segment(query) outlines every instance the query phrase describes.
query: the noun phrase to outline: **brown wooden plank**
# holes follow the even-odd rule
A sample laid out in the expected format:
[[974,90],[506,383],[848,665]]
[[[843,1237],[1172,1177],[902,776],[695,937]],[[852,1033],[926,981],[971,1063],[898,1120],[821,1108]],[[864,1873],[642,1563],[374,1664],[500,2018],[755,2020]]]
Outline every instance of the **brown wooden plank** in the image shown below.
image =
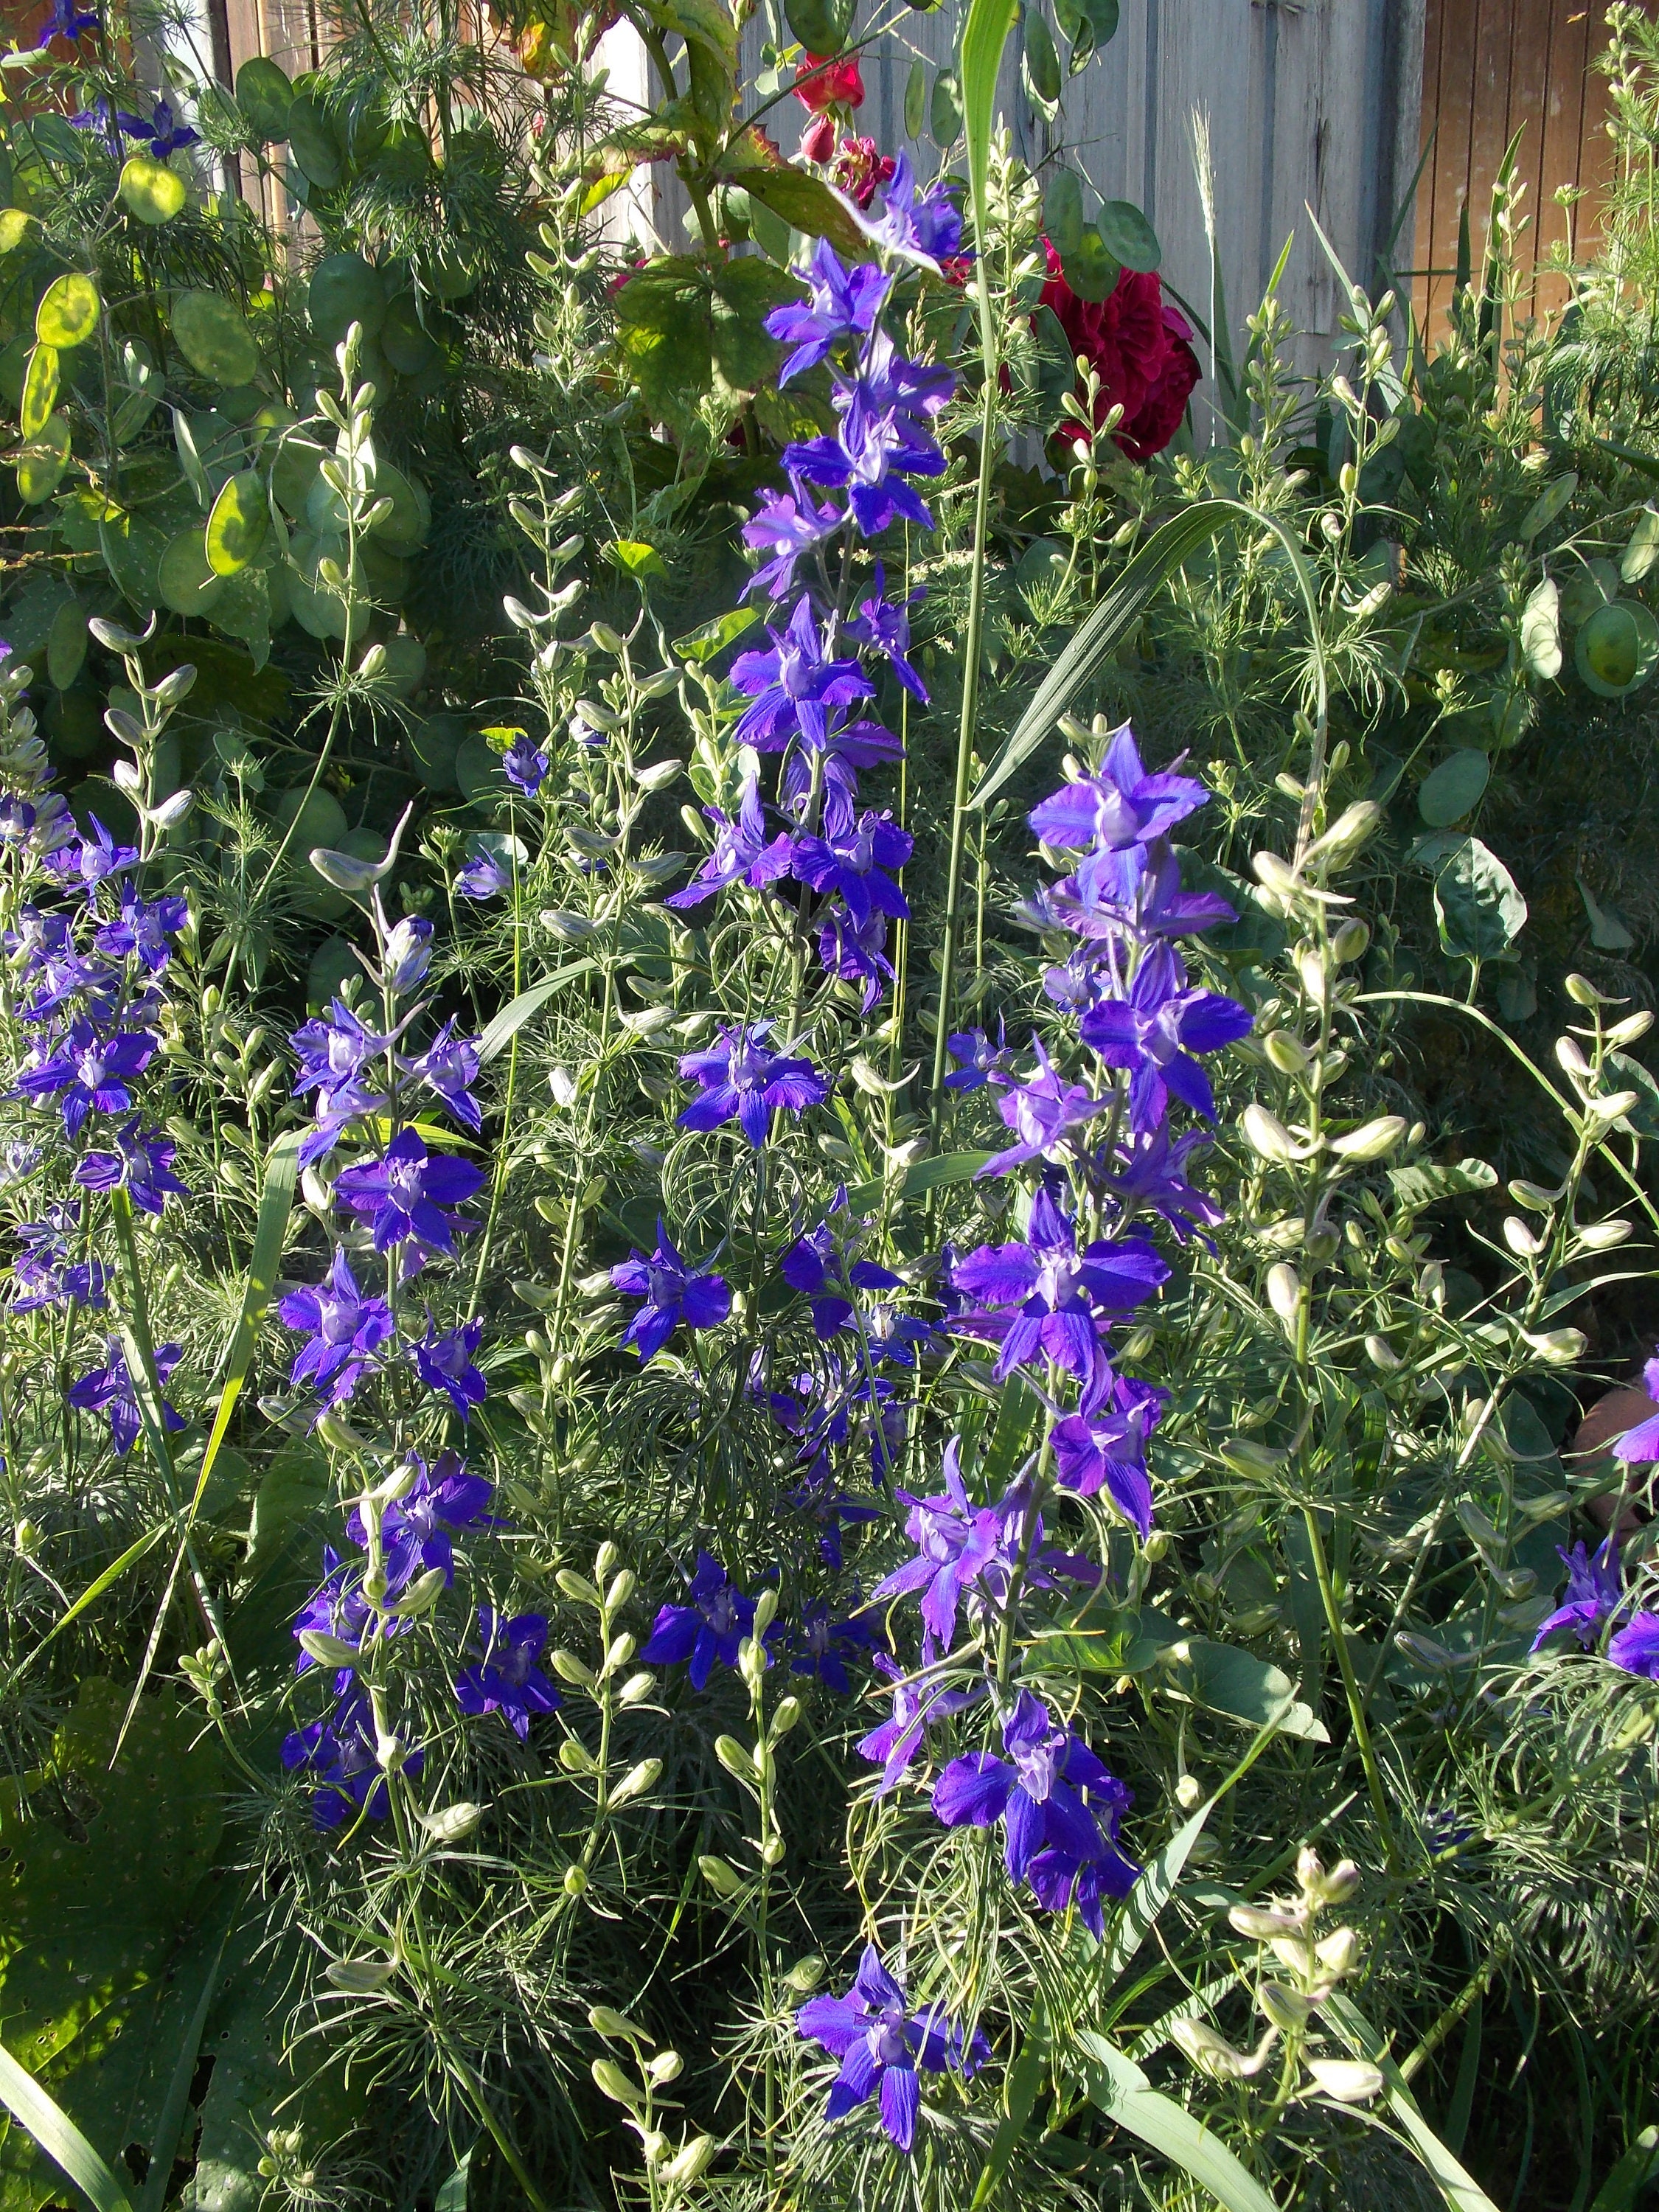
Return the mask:
[[1428,272],[1432,264],[1433,220],[1437,164],[1441,157],[1438,124],[1443,20],[1449,0],[1427,0],[1425,20],[1419,130],[1419,152],[1428,149],[1419,179],[1414,227],[1413,304],[1416,321],[1421,328],[1429,313],[1431,282]]
[[1477,0],[1468,188],[1472,264],[1476,288],[1480,289],[1492,211],[1492,192],[1507,144],[1511,36],[1515,15],[1520,12],[1515,0]]
[[1512,13],[1506,139],[1520,131],[1514,177],[1521,195],[1514,204],[1525,226],[1515,240],[1516,258],[1525,280],[1516,305],[1521,314],[1531,312],[1532,276],[1537,249],[1539,213],[1543,186],[1543,116],[1548,75],[1553,9],[1549,0],[1527,0]]
[[1469,194],[1471,147],[1474,99],[1478,0],[1445,0],[1442,19],[1434,193],[1431,222],[1428,335],[1433,339],[1437,311],[1443,310],[1451,295],[1462,210]]
[[[1580,181],[1583,175],[1583,134],[1586,97],[1585,69],[1592,53],[1590,8],[1586,0],[1555,0],[1551,10],[1550,42],[1542,118],[1542,150],[1534,251],[1540,259],[1569,237],[1567,213],[1555,203],[1554,193],[1560,185]],[[1567,297],[1564,279],[1544,276],[1534,294],[1539,313],[1558,312]],[[1582,210],[1572,217],[1576,234]]]

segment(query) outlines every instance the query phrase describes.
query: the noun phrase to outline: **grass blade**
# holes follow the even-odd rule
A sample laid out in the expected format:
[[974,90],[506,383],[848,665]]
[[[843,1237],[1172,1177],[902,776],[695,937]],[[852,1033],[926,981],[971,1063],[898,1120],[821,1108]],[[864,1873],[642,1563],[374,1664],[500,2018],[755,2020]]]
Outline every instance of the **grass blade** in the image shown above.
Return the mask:
[[1230,2150],[1176,2100],[1152,2089],[1140,2069],[1106,2038],[1086,2029],[1076,2039],[1092,2063],[1085,2080],[1090,2100],[1117,2124],[1185,2170],[1229,2212],[1280,2212],[1273,2198]]
[[47,2091],[0,2045],[0,2100],[22,2125],[42,2151],[64,2172],[99,2212],[134,2212],[131,2196],[113,2171]]
[[1607,2175],[1591,2207],[1589,2212],[1629,2212],[1639,2191],[1659,2172],[1659,2127],[1649,2126],[1641,2132]]
[[1322,2003],[1322,2015],[1357,2055],[1375,2063],[1383,2074],[1386,2098],[1392,2114],[1409,2138],[1419,2160],[1439,2189],[1451,2212],[1498,2212],[1492,2200],[1425,2121],[1384,2040],[1350,2000],[1335,1994]]
[[479,1037],[477,1048],[480,1065],[488,1064],[503,1050],[519,1031],[558,990],[581,975],[596,971],[600,963],[590,957],[574,963],[518,995],[495,1014]]

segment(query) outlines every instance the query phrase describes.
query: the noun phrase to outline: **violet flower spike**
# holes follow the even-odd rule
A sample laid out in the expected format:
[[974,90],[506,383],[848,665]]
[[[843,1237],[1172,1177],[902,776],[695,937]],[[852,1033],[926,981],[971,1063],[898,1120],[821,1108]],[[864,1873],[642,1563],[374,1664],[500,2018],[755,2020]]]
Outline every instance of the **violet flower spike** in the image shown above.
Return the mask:
[[[933,1810],[945,1826],[1005,1825],[1005,1863],[1012,1881],[1023,1882],[1039,1852],[1053,1849],[1078,1862],[1100,1858],[1104,1844],[1091,1801],[1097,1796],[1108,1805],[1121,1804],[1127,1794],[1077,1732],[1057,1723],[1042,1702],[1029,1691],[1023,1691],[1002,1730],[1004,1757],[984,1752],[968,1753],[948,1765],[933,1788]],[[1124,1860],[1126,1893],[1139,1870]]]
[[860,262],[848,269],[827,239],[820,237],[807,270],[801,273],[811,294],[808,301],[789,301],[769,313],[763,325],[769,337],[795,348],[778,373],[779,387],[825,360],[834,348],[848,337],[869,336],[891,289],[893,279],[872,262]]
[[1127,723],[1114,733],[1097,775],[1063,787],[1031,811],[1029,823],[1042,842],[1064,849],[1121,850],[1163,835],[1208,799],[1208,788],[1195,780],[1169,773],[1149,775],[1145,769],[1130,726]]
[[1248,1008],[1226,997],[1187,986],[1184,966],[1170,945],[1160,939],[1139,967],[1124,998],[1102,1001],[1082,1018],[1079,1035],[1108,1066],[1130,1070],[1129,1121],[1136,1134],[1146,1134],[1164,1122],[1171,1093],[1207,1121],[1215,1121],[1214,1098],[1207,1079],[1192,1055],[1215,1052],[1249,1034],[1254,1018]]
[[878,652],[889,661],[899,682],[922,704],[927,703],[928,694],[920,676],[909,660],[910,629],[909,611],[926,599],[926,586],[917,587],[902,606],[890,605],[884,599],[884,566],[878,559],[874,569],[874,588],[872,596],[860,602],[857,614],[842,623],[842,634],[866,649]]
[[937,1662],[938,1650],[931,1638],[924,1636],[919,1679],[913,1679],[889,1653],[878,1651],[872,1656],[874,1668],[894,1683],[890,1718],[861,1739],[856,1747],[861,1757],[883,1767],[872,1795],[878,1797],[889,1793],[908,1771],[933,1723],[967,1709],[989,1693],[985,1684],[966,1690],[951,1690],[929,1684],[924,1677]]
[[793,854],[793,841],[782,833],[768,844],[757,781],[750,777],[744,785],[738,813],[735,820],[716,807],[705,807],[704,815],[716,828],[715,845],[690,884],[666,897],[665,905],[680,909],[694,907],[735,882],[759,890],[788,874]]
[[729,1316],[732,1296],[729,1287],[716,1272],[694,1273],[672,1243],[659,1216],[656,1248],[648,1256],[634,1250],[628,1260],[611,1267],[610,1279],[617,1290],[645,1300],[630,1322],[621,1341],[638,1348],[641,1367],[649,1364],[682,1322],[690,1330],[716,1327]]
[[1606,1655],[1609,1663],[1625,1672],[1659,1682],[1659,1612],[1643,1611],[1633,1613],[1628,1622],[1610,1638]]
[[834,659],[826,655],[808,594],[801,593],[785,630],[768,629],[773,642],[772,651],[752,651],[738,655],[731,670],[732,684],[752,700],[732,732],[732,742],[764,751],[782,750],[797,734],[806,745],[822,750],[829,737],[828,710],[871,696],[872,687],[855,659]]
[[690,1603],[684,1606],[664,1605],[658,1613],[650,1637],[638,1656],[646,1666],[687,1663],[692,1688],[701,1692],[716,1662],[735,1669],[742,1641],[752,1632],[756,1602],[736,1588],[723,1565],[706,1551],[701,1551],[687,1592]]

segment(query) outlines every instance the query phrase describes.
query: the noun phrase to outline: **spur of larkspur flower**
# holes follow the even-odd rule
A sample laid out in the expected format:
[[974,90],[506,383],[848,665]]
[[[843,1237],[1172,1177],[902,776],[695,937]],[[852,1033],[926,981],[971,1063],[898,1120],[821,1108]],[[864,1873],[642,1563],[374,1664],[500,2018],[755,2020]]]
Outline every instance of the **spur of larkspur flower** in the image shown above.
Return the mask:
[[731,1309],[731,1290],[719,1273],[692,1272],[671,1241],[659,1217],[656,1249],[647,1256],[634,1249],[628,1260],[611,1267],[611,1280],[619,1291],[644,1299],[624,1334],[622,1343],[637,1347],[642,1366],[649,1363],[682,1322],[691,1330],[714,1328],[726,1319]]
[[796,2014],[798,2032],[842,2063],[826,2105],[826,2118],[836,2121],[874,2095],[878,2099],[882,2126],[896,2148],[908,2154],[912,2148],[921,2106],[919,2073],[955,2071],[969,2078],[990,2057],[989,2044],[977,2029],[967,2042],[939,2008],[914,2013],[902,1988],[872,1944],[866,1947],[852,1989],[842,1997],[825,1996],[809,2000]]

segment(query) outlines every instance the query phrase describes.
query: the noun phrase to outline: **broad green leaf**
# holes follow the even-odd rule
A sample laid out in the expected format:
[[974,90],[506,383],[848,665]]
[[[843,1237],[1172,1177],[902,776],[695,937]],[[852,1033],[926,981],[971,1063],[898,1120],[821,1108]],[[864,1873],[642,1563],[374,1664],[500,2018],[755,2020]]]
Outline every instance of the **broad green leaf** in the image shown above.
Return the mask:
[[1590,927],[1591,943],[1600,951],[1626,954],[1632,950],[1636,941],[1633,933],[1615,911],[1603,906],[1593,894],[1581,872],[1575,878]]
[[650,263],[627,281],[616,295],[619,347],[651,414],[673,426],[687,422],[712,385],[713,364],[708,283],[705,270],[683,257],[670,257]]
[[55,346],[38,343],[30,353],[19,410],[20,430],[25,441],[38,440],[43,435],[55,408],[59,387],[59,355]]
[[1517,537],[1528,544],[1563,512],[1576,491],[1578,479],[1575,472],[1569,471],[1552,481],[1533,502],[1517,527]]
[[263,56],[256,56],[243,63],[236,74],[234,89],[235,102],[254,139],[262,143],[278,143],[287,137],[294,93],[291,81],[276,63]]
[[1383,2074],[1388,2106],[1452,2212],[1498,2212],[1495,2205],[1424,2118],[1382,2038],[1348,1997],[1338,1992],[1321,2003],[1321,2017],[1358,2056],[1376,2064]]
[[185,616],[204,617],[223,594],[225,580],[215,573],[208,557],[203,528],[198,527],[179,532],[167,544],[157,568],[157,583],[162,601],[171,611]]
[[920,59],[912,60],[907,76],[903,100],[903,121],[906,136],[913,140],[921,138],[926,118],[927,83],[925,66]]
[[1659,556],[1659,511],[1650,503],[1645,506],[1638,516],[1620,564],[1620,577],[1625,583],[1638,583],[1645,577]]
[[594,972],[599,964],[592,958],[583,958],[524,992],[499,1011],[480,1036],[477,1049],[480,1064],[484,1066],[499,1055],[521,1028],[538,1012],[554,994],[582,975]]
[[331,1492],[330,1469],[325,1457],[315,1445],[301,1438],[285,1444],[270,1461],[253,1500],[247,1537],[246,1571],[250,1579],[281,1550],[283,1540],[293,1523],[307,1517],[328,1500]]
[[744,634],[760,619],[758,608],[749,606],[730,611],[694,631],[689,632],[674,641],[672,649],[678,659],[700,665],[709,661]]
[[908,1166],[896,1183],[871,1181],[849,1188],[848,1200],[855,1211],[869,1211],[881,1205],[884,1197],[894,1196],[907,1201],[935,1189],[973,1178],[992,1156],[991,1152],[976,1151],[932,1156]]
[[166,164],[142,154],[134,154],[124,163],[118,186],[118,196],[131,215],[149,226],[160,227],[173,220],[183,210],[187,194],[184,179]]
[[1498,1173],[1486,1162],[1472,1157],[1453,1165],[1421,1164],[1389,1170],[1388,1177],[1401,1206],[1415,1211],[1449,1197],[1458,1197],[1497,1188]]
[[750,257],[729,261],[714,270],[710,308],[710,335],[714,366],[726,385],[735,390],[747,390],[773,379],[784,357],[784,348],[764,330],[764,318],[771,310],[795,296],[799,287],[792,276],[767,261]]
[[61,692],[68,690],[80,672],[88,654],[87,612],[73,597],[65,600],[54,617],[47,641],[47,674],[55,689]]
[[467,2212],[470,2170],[472,2152],[471,2148],[461,2156],[454,2169],[437,2191],[434,2202],[434,2212]]
[[45,501],[55,491],[68,466],[70,452],[70,431],[66,417],[57,412],[49,418],[40,438],[22,448],[15,465],[19,498],[26,504],[37,505]]
[[1109,250],[1097,224],[1080,224],[1070,253],[1062,252],[1063,272],[1069,285],[1079,298],[1091,303],[1101,303],[1110,296],[1119,280],[1121,265]]
[[1062,87],[1060,62],[1048,23],[1038,5],[1027,5],[1022,17],[1024,71],[1027,86],[1036,102],[1051,111],[1058,106]]
[[983,2212],[1006,2173],[1014,2153],[1030,2122],[1051,2057],[1051,2037],[1042,1991],[1035,1996],[1018,2055],[1005,2078],[1002,2113],[972,2199],[969,2212]]
[[1523,608],[1521,624],[1522,653],[1530,672],[1542,680],[1552,680],[1559,675],[1563,659],[1560,635],[1560,593],[1554,580],[1547,576],[1534,588]]
[[1212,2194],[1226,2212],[1280,2212],[1273,2199],[1218,2138],[1172,2098],[1152,2089],[1142,2069],[1105,2038],[1091,2030],[1082,2030],[1076,2040],[1088,2063],[1085,2079],[1089,2099],[1111,2119],[1178,2166]]
[[1504,865],[1480,839],[1461,836],[1437,868],[1434,879],[1434,904],[1443,950],[1455,957],[1484,960],[1498,957],[1518,937],[1528,917],[1526,902]]
[[1328,1741],[1328,1733],[1310,1708],[1295,1698],[1295,1686],[1280,1668],[1246,1650],[1201,1638],[1182,1638],[1185,1661],[1168,1667],[1164,1680],[1206,1709],[1254,1727],[1263,1727],[1278,1714],[1276,1726],[1285,1735],[1316,1742]]
[[823,58],[840,54],[851,27],[854,9],[850,0],[785,0],[785,15],[790,30],[808,53]]
[[286,135],[291,154],[305,180],[327,191],[337,185],[344,170],[345,153],[331,121],[319,102],[307,93],[295,95],[288,111]]
[[80,271],[70,271],[58,277],[45,291],[36,309],[35,329],[38,341],[63,350],[75,348],[91,337],[97,327],[101,305],[100,293],[92,277]]
[[81,2190],[98,2212],[131,2212],[131,2199],[121,2182],[67,2114],[3,2047],[0,2045],[0,2100],[52,2161]]
[[961,34],[960,58],[962,128],[966,138],[970,197],[976,235],[982,242],[990,237],[988,192],[988,167],[995,120],[996,87],[1003,52],[1017,17],[1018,0],[971,0]]
[[1490,778],[1490,760],[1481,750],[1466,748],[1452,752],[1425,777],[1419,791],[1419,813],[1425,823],[1442,829],[1464,818],[1483,795]]
[[1651,2125],[1643,2130],[1610,2172],[1590,2207],[1590,2212],[1630,2212],[1640,2191],[1659,2174],[1659,2126]]
[[169,313],[173,337],[190,366],[204,377],[227,387],[251,382],[258,369],[258,353],[246,319],[231,302],[215,293],[188,289],[174,295]]
[[1062,166],[1055,168],[1044,194],[1044,221],[1048,236],[1063,260],[1076,255],[1085,225],[1080,182],[1075,172]]
[[250,469],[229,478],[221,489],[208,520],[205,532],[205,553],[215,575],[231,578],[249,567],[264,545],[270,519],[264,480],[259,472]]
[[1575,666],[1582,682],[1598,696],[1620,699],[1646,684],[1659,662],[1659,622],[1640,601],[1619,599],[1595,610],[1581,625],[1575,643]]
[[1127,1967],[1177,1885],[1187,1862],[1217,1801],[1212,1797],[1200,1807],[1141,1871],[1111,1925],[1103,1972],[1105,1985],[1110,1987]]
[[642,584],[648,578],[667,575],[668,571],[655,547],[645,541],[618,538],[612,541],[606,550],[615,565],[635,580]]
[[1131,202],[1118,200],[1103,203],[1096,222],[1107,251],[1125,267],[1140,272],[1154,272],[1160,264],[1161,251],[1155,230],[1141,210]]
[[797,167],[787,164],[780,168],[746,167],[739,173],[741,184],[751,200],[760,204],[788,226],[808,235],[826,237],[844,257],[869,258],[870,243],[849,215],[844,204],[822,180]]

